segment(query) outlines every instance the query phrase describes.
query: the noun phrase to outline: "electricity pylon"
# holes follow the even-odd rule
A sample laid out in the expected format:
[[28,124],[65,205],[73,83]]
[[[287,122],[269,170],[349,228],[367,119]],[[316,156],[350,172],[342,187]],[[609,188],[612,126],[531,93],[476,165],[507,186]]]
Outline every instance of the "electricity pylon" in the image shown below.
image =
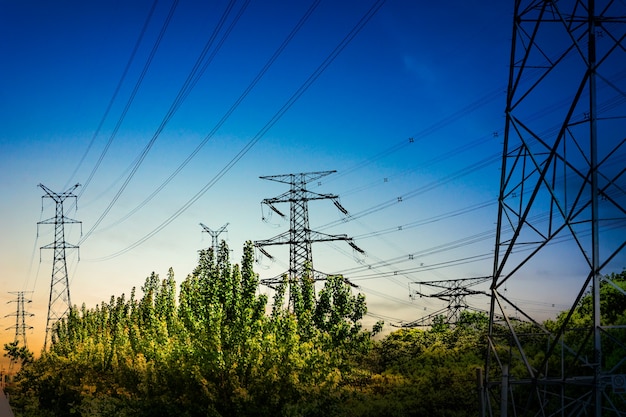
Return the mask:
[[15,329],[15,335],[14,342],[20,342],[21,339],[22,346],[27,347],[26,331],[34,328],[26,324],[26,317],[33,317],[34,314],[25,311],[25,303],[31,303],[32,300],[26,299],[25,294],[28,293],[32,293],[32,291],[20,291],[18,292],[8,292],[11,294],[15,295],[17,299],[7,302],[10,303],[16,303],[16,312],[5,316],[6,317],[10,317],[15,316],[16,320],[15,325],[7,328],[6,330]]
[[219,241],[218,239],[220,234],[225,231],[229,223],[227,223],[220,228],[214,231],[202,223],[200,223],[200,226],[204,229],[202,230],[208,233],[209,233],[212,238],[212,247],[214,256],[217,256],[217,254],[219,247]]
[[65,216],[63,206],[64,201],[69,198],[77,199],[77,197],[73,192],[80,184],[75,185],[66,191],[61,193],[56,193],[52,191],[46,186],[39,184],[46,194],[41,198],[51,198],[55,203],[55,217],[42,221],[38,222],[38,226],[41,224],[53,224],[55,236],[54,242],[41,247],[40,249],[53,249],[54,253],[46,328],[46,334],[44,344],[44,350],[46,350],[48,343],[51,342],[52,333],[52,329],[56,322],[65,317],[68,313],[71,307],[70,293],[66,259],[66,249],[78,249],[77,245],[70,244],[65,241],[65,224],[81,223],[80,221],[74,220]]
[[[625,291],[609,279],[610,272],[621,272],[626,260],[626,182],[624,166],[626,155],[626,3],[608,0],[516,0],[515,4],[497,225],[491,295],[488,349],[483,384],[483,415],[546,416],[584,415],[601,416],[624,416],[626,401],[619,393],[623,388],[626,371],[626,348],[624,328],[604,325],[600,284],[615,287],[623,296]],[[515,299],[550,296],[571,299],[571,312],[548,329],[543,323],[547,319]],[[572,312],[585,296],[592,299],[589,323],[573,323]],[[527,321],[521,326],[508,314],[515,314]],[[610,359],[605,349],[613,350]]]
[[466,296],[479,295],[488,295],[485,291],[474,289],[470,287],[489,281],[490,277],[474,277],[445,280],[414,282],[410,283],[416,288],[410,292],[410,298],[421,297],[435,298],[447,302],[447,306],[437,311],[426,316],[408,323],[403,324],[402,327],[408,327],[429,326],[433,324],[433,320],[443,316],[445,324],[455,324],[459,321],[461,313],[470,308],[466,300]]
[[[325,279],[326,275],[317,271],[313,267],[312,243],[344,240],[354,249],[361,253],[365,253],[356,246],[353,241],[344,234],[338,235],[331,235],[311,230],[309,224],[308,202],[312,200],[330,199],[344,215],[348,214],[347,210],[338,202],[338,196],[331,194],[320,194],[307,190],[307,184],[335,172],[327,171],[266,176],[259,178],[289,184],[290,190],[274,198],[263,199],[262,203],[281,216],[286,217],[273,204],[290,202],[290,226],[289,230],[270,239],[255,241],[254,246],[270,259],[274,258],[263,248],[267,246],[288,244],[290,248],[290,254],[289,269],[286,273],[289,285],[295,284],[309,270],[315,280]],[[284,280],[281,276],[269,279],[262,279],[261,283],[270,287],[279,284]],[[291,290],[289,302],[291,304]]]

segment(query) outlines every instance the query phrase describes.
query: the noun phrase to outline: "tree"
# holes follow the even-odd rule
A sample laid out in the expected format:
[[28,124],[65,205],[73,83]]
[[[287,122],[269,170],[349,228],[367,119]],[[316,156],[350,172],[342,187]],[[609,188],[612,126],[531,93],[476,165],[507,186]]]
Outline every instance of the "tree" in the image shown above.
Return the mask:
[[7,352],[3,355],[10,358],[11,362],[18,363],[22,366],[31,362],[34,360],[34,356],[32,352],[28,350],[26,346],[19,346],[19,341],[16,341],[4,344],[4,350]]
[[[316,300],[312,281],[305,279],[297,290],[295,312],[283,308],[284,287],[277,292],[271,314],[266,314],[268,297],[258,294],[259,279],[254,270],[254,249],[250,241],[245,244],[241,265],[231,265],[228,248],[223,241],[215,255],[212,250],[201,251],[197,267],[182,281],[178,292],[172,269],[163,280],[154,272],[147,277],[139,295],[132,289],[130,296],[114,296],[90,309],[73,307],[66,318],[57,322],[50,350],[26,365],[12,389],[13,400],[23,416],[70,415],[231,416],[318,415],[320,411],[333,416],[340,408],[345,384],[350,383],[355,357],[365,352],[370,345],[369,333],[362,330],[359,322],[366,310],[364,296],[354,294],[341,277],[330,277]],[[18,347],[10,347],[12,356],[19,353]]]

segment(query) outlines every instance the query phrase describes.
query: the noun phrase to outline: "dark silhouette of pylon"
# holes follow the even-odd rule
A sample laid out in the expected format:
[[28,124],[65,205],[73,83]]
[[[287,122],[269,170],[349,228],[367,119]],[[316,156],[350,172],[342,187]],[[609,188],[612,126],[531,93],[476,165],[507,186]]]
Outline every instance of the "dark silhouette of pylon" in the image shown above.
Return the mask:
[[[288,184],[290,189],[277,197],[264,199],[261,203],[266,205],[273,211],[281,216],[286,216],[274,206],[278,203],[290,203],[290,226],[289,230],[270,239],[255,241],[254,246],[266,256],[271,259],[273,258],[264,248],[273,245],[289,245],[290,251],[289,269],[286,274],[289,285],[297,283],[307,271],[311,274],[314,281],[325,279],[327,275],[315,270],[313,266],[312,243],[344,240],[354,249],[361,253],[365,253],[346,235],[331,235],[311,230],[309,224],[308,202],[314,200],[330,199],[343,214],[347,216],[348,212],[339,202],[337,195],[316,193],[307,189],[307,184],[335,172],[327,171],[267,176],[259,177],[263,179]],[[283,276],[260,280],[262,284],[272,287],[283,282]],[[292,303],[290,290],[289,304]]]
[[[11,294],[15,295],[17,299],[7,302],[10,303],[16,303],[16,312],[5,316],[6,317],[11,317],[16,316],[15,325],[9,327],[5,330],[15,329],[15,335],[14,342],[24,347],[27,348],[27,339],[26,335],[27,331],[33,329],[33,327],[26,324],[26,317],[32,317],[35,315],[25,310],[25,304],[31,303],[31,299],[26,299],[25,294],[28,293],[32,293],[32,291],[20,291],[18,292],[8,292]],[[9,371],[12,371],[15,364],[14,358],[11,359]]]
[[49,219],[38,222],[38,225],[45,224],[50,224],[54,225],[55,238],[53,243],[41,247],[40,249],[53,249],[54,252],[47,320],[46,325],[46,335],[44,343],[44,351],[51,341],[53,327],[56,323],[67,315],[71,307],[70,291],[66,259],[66,249],[78,249],[77,245],[67,243],[65,239],[65,224],[81,223],[80,221],[74,220],[65,216],[63,206],[64,201],[70,198],[74,198],[76,203],[77,196],[73,192],[80,184],[75,185],[66,191],[61,193],[56,193],[40,183],[39,187],[43,189],[46,195],[42,196],[42,203],[44,198],[49,198],[53,200],[55,204],[55,216]]
[[202,223],[200,223],[200,226],[204,229],[202,230],[208,233],[209,233],[212,239],[212,247],[214,256],[217,256],[217,254],[219,247],[219,235],[225,231],[229,223],[227,223],[220,228],[214,231]]
[[25,293],[32,293],[32,291],[20,291],[18,292],[8,292],[11,294],[15,295],[17,299],[7,302],[10,303],[16,303],[16,312],[5,316],[6,317],[16,317],[16,321],[15,325],[9,327],[5,330],[15,329],[15,335],[14,342],[21,342],[22,346],[27,347],[26,331],[34,328],[26,325],[26,317],[32,317],[35,315],[25,311],[25,304],[33,301],[25,298]]
[[444,324],[455,325],[459,320],[462,312],[471,308],[466,301],[466,296],[479,295],[489,295],[484,291],[471,288],[477,285],[488,281],[491,277],[473,277],[471,278],[462,278],[445,280],[413,282],[411,284],[413,289],[410,294],[411,298],[421,297],[434,298],[447,302],[447,306],[435,312],[408,323],[403,324],[402,327],[432,326],[434,320],[444,316]]
[[[607,0],[515,0],[499,200],[488,339],[489,348],[483,382],[482,415],[545,416],[549,415],[624,416],[626,400],[613,394],[624,388],[625,360],[615,364],[608,361],[605,350],[610,345],[613,357],[626,358],[623,329],[602,323],[601,283],[618,288],[609,278],[610,273],[621,271],[624,265],[626,242],[626,179],[624,167],[626,156],[626,48],[626,3]],[[518,300],[530,296],[524,290],[531,291],[531,297],[570,296],[572,312],[587,294],[592,301],[589,324],[574,323],[571,313],[564,315],[552,331],[543,326],[545,319]],[[510,314],[520,317],[527,323],[520,327]]]

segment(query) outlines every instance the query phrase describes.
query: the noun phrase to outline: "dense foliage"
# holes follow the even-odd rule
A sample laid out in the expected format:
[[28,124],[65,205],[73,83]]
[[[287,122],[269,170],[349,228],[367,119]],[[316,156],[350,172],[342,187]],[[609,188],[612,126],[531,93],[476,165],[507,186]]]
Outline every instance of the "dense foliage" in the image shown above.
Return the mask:
[[351,369],[355,356],[366,352],[371,342],[369,333],[362,330],[360,321],[366,310],[363,295],[354,296],[340,277],[331,277],[316,298],[311,280],[307,279],[290,288],[291,309],[284,307],[285,287],[279,288],[271,312],[266,312],[268,300],[257,293],[258,278],[253,269],[253,246],[247,242],[241,266],[230,264],[228,247],[223,243],[216,257],[212,251],[201,252],[197,268],[180,285],[179,295],[172,270],[163,281],[154,273],[147,278],[142,288],[143,295],[138,298],[134,288],[128,299],[125,294],[92,308],[73,309],[57,327],[51,349],[36,360],[24,365],[12,390],[12,404],[17,414],[33,416],[106,415],[186,416],[291,415],[317,414],[321,408],[331,410],[340,400],[342,382]]
[[[484,314],[465,312],[453,328],[441,322],[429,329],[400,329],[377,341],[372,340],[372,333],[363,330],[360,322],[367,309],[363,294],[355,295],[341,277],[330,277],[316,296],[311,278],[305,276],[295,285],[278,287],[271,306],[267,297],[258,293],[258,278],[253,269],[253,246],[246,243],[241,266],[230,264],[228,248],[223,242],[217,255],[209,250],[201,252],[197,268],[177,287],[172,270],[164,280],[153,273],[146,279],[139,297],[134,288],[128,298],[123,294],[93,308],[74,308],[56,329],[51,349],[36,359],[25,349],[15,344],[6,345],[7,356],[22,363],[22,369],[8,389],[16,416],[324,416],[475,416],[479,407],[475,369],[483,366],[486,346],[487,318]],[[626,313],[622,296],[618,293],[602,310],[611,315],[610,321],[625,324]],[[586,320],[587,296],[575,312],[575,322]],[[623,274],[612,278],[621,285],[626,281]],[[564,314],[546,326],[556,328]],[[602,290],[613,295],[612,289],[607,286]]]

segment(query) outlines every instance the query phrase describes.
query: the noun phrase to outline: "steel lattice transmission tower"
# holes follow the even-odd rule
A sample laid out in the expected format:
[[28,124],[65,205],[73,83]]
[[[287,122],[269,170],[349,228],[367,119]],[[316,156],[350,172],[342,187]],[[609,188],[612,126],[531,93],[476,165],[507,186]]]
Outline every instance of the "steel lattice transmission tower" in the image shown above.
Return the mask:
[[27,347],[26,331],[34,328],[26,324],[26,317],[32,317],[35,315],[25,311],[25,304],[30,303],[32,300],[26,298],[25,293],[32,293],[32,291],[20,291],[18,292],[8,292],[11,294],[15,295],[17,299],[7,302],[10,303],[16,303],[16,312],[5,317],[16,317],[15,325],[7,328],[6,330],[15,329],[15,335],[14,342],[22,342],[22,346]]
[[38,222],[38,226],[42,224],[46,225],[50,224],[54,225],[54,233],[55,237],[54,242],[41,247],[40,249],[53,249],[54,253],[46,328],[46,334],[44,344],[44,350],[45,350],[52,336],[52,329],[55,323],[67,315],[71,307],[69,283],[66,259],[66,249],[78,249],[77,245],[69,244],[65,239],[65,224],[81,223],[82,222],[65,217],[63,205],[65,200],[73,198],[76,202],[77,197],[73,192],[80,184],[75,185],[66,191],[61,193],[55,193],[46,186],[39,184],[46,194],[41,199],[50,198],[55,204],[55,217]]
[[[603,323],[601,286],[611,286],[624,296],[624,290],[610,279],[612,272],[620,272],[626,262],[626,95],[626,3],[617,1],[571,0],[516,0],[515,4],[501,176],[488,338],[489,348],[484,377],[483,413],[504,416],[568,416],[572,415],[625,416],[626,400],[619,391],[626,369],[626,329]],[[590,322],[574,322],[571,312],[552,325],[544,325],[546,318],[519,299],[541,300],[544,296],[565,301],[573,312],[583,298],[591,301],[589,310]],[[524,319],[524,324],[514,321],[512,314]]]
[[[10,317],[15,316],[16,320],[14,326],[10,326],[5,330],[15,329],[15,336],[14,341],[19,347],[20,340],[22,344],[22,347],[27,348],[27,344],[26,331],[34,328],[26,324],[26,317],[32,317],[35,315],[25,311],[25,304],[31,302],[31,299],[26,299],[25,294],[33,291],[20,291],[18,292],[8,292],[11,294],[15,295],[16,299],[8,302],[10,303],[15,302],[16,304],[16,312],[4,317]],[[12,358],[9,365],[9,373],[13,372],[16,362],[14,358]]]
[[488,295],[485,291],[471,288],[475,286],[488,281],[490,277],[474,277],[470,278],[462,278],[446,280],[414,282],[411,283],[415,289],[410,292],[410,298],[421,297],[435,298],[447,302],[446,307],[419,319],[403,324],[402,327],[432,326],[434,320],[442,316],[445,317],[444,323],[449,324],[456,324],[459,320],[462,312],[471,308],[467,302],[466,297],[474,295]]
[[[274,206],[278,203],[290,203],[290,226],[289,230],[270,239],[255,241],[254,246],[271,260],[272,256],[263,248],[267,246],[288,244],[290,249],[289,271],[287,273],[287,278],[290,285],[301,279],[307,268],[310,268],[314,280],[324,279],[326,275],[317,271],[313,268],[312,243],[344,240],[354,249],[361,253],[363,253],[346,234],[331,235],[311,230],[309,224],[308,202],[314,200],[330,199],[344,215],[348,214],[347,210],[339,203],[337,195],[316,193],[307,189],[307,184],[335,172],[327,171],[267,176],[259,177],[263,179],[289,184],[290,190],[274,198],[263,199],[262,203],[281,216],[286,216]],[[282,277],[261,280],[262,284],[270,286],[276,285],[282,282]]]
[[225,231],[229,223],[227,223],[215,231],[211,229],[202,223],[200,223],[200,225],[203,229],[203,231],[208,232],[212,239],[212,248],[214,256],[217,256],[218,248],[219,250],[219,235]]

